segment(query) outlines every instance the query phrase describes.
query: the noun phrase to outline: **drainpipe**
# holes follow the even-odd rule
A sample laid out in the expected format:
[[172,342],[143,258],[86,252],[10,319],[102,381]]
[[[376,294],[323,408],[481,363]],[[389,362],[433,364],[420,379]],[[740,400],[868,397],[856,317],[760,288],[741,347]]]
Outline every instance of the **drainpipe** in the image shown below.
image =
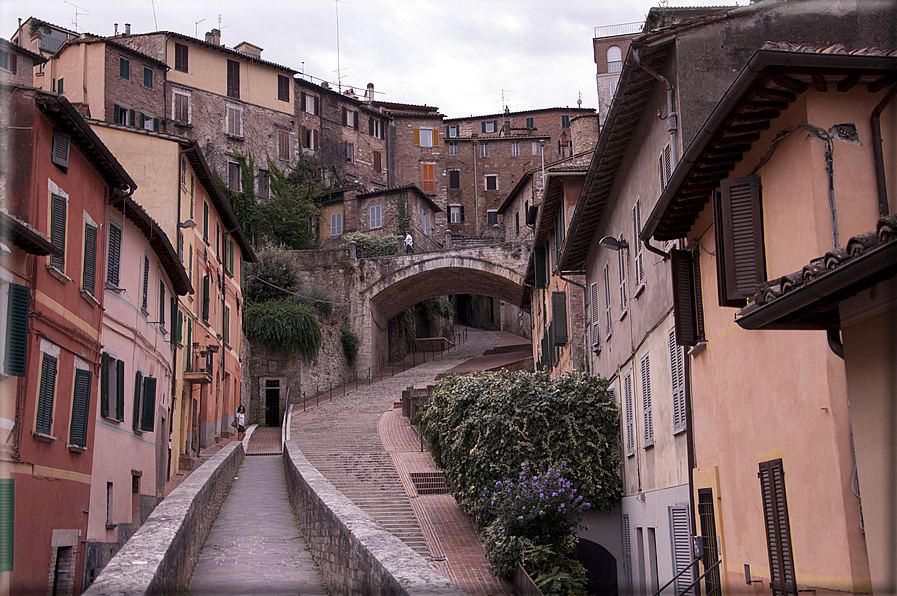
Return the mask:
[[872,112],[871,118],[873,149],[875,170],[879,204],[880,217],[886,217],[889,213],[889,208],[885,176],[885,169],[882,151],[882,142],[880,122],[880,115],[890,103],[897,93],[897,85],[894,85]]
[[[588,296],[586,286],[569,278],[564,277],[562,272],[557,268],[554,273],[558,278],[563,280],[568,283],[580,287],[583,293],[583,308],[585,309],[586,300]],[[583,354],[587,354],[587,346],[589,334],[585,333],[585,344]],[[588,360],[584,357],[584,362],[586,365],[588,371]],[[575,363],[576,354],[572,354],[572,359]],[[584,272],[575,272],[575,274],[584,274]],[[587,316],[584,320],[589,320]],[[572,324],[570,328],[572,331]],[[567,273],[573,273],[572,271]]]
[[[674,109],[674,103],[673,98],[674,90],[672,84],[663,76],[640,61],[639,50],[633,46],[633,56],[637,66],[662,83],[663,83],[667,91],[667,110],[668,130],[670,139],[671,157],[671,170],[675,170],[678,160],[678,146],[677,142],[678,130],[678,116]],[[643,244],[647,250],[659,255],[665,260],[671,258],[668,253],[651,245],[647,239]]]
[[477,169],[477,150],[479,145],[479,141],[472,142],[474,174],[473,179],[475,207],[474,211],[475,231],[475,236],[479,237],[478,200],[478,192]]

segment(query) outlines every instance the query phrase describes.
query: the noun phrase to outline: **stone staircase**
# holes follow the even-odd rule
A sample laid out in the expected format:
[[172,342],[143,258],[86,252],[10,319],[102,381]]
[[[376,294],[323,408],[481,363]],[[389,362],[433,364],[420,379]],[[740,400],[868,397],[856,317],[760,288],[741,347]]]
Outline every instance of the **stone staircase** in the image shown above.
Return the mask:
[[324,441],[311,440],[307,435],[297,442],[308,461],[348,498],[377,521],[386,529],[423,557],[429,559],[430,555],[426,543],[391,458],[379,443],[370,447],[363,445],[344,445],[339,451]]

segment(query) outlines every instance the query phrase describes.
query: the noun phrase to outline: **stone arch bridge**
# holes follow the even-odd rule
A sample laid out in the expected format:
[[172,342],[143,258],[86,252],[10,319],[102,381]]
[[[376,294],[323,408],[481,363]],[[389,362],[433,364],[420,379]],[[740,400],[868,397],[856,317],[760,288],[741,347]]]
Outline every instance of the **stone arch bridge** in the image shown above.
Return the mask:
[[[387,323],[405,309],[429,298],[454,294],[472,294],[493,297],[515,305],[520,304],[524,289],[523,282],[530,248],[523,243],[498,243],[485,246],[366,258],[354,258],[354,251],[339,249],[328,251],[303,251],[297,256],[314,280],[342,297],[348,303],[351,325],[360,340],[356,366],[360,371],[386,362],[388,355]],[[344,276],[333,275],[334,266],[343,270]]]

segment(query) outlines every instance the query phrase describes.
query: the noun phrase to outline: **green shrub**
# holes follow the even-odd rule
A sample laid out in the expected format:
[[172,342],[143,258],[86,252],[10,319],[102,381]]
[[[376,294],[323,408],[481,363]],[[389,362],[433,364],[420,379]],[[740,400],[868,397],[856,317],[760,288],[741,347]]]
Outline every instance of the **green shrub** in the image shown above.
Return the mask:
[[367,234],[359,232],[352,232],[342,236],[343,241],[340,247],[343,248],[348,247],[350,241],[356,242],[356,253],[358,258],[367,258],[397,254],[398,250],[398,245],[397,236],[389,234],[385,235],[379,235]]
[[302,290],[302,295],[297,299],[302,303],[314,308],[324,317],[330,317],[333,311],[333,301],[331,296],[327,290],[322,287],[315,284],[312,284]]
[[341,341],[344,353],[350,365],[354,363],[358,350],[359,339],[357,335],[349,329],[345,327],[341,327]]
[[438,317],[449,319],[453,319],[454,315],[454,311],[450,302],[444,298],[440,297],[436,297],[422,301],[416,305],[419,311],[423,313],[429,320]]
[[301,353],[307,360],[313,360],[316,356],[322,340],[320,326],[314,309],[291,299],[258,303],[247,303],[244,310],[244,329],[249,338],[260,340],[271,349],[276,349],[287,355],[297,352]]
[[247,277],[244,295],[247,302],[261,303],[270,300],[281,300],[301,290],[302,286],[299,266],[291,250],[282,245],[265,244],[257,252],[257,263],[247,263]]

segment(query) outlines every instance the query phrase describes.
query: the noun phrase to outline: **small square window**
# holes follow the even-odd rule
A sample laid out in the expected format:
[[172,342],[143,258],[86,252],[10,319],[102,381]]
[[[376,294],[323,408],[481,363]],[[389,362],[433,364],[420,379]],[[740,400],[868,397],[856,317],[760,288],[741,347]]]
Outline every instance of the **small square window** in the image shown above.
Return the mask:
[[490,191],[498,189],[498,176],[494,174],[490,174],[485,176],[485,189]]
[[496,122],[494,121],[487,121],[482,124],[484,125],[483,132],[490,133],[494,133],[496,130]]
[[570,126],[570,116],[568,115],[562,115],[561,118],[561,122],[562,128],[569,128]]

